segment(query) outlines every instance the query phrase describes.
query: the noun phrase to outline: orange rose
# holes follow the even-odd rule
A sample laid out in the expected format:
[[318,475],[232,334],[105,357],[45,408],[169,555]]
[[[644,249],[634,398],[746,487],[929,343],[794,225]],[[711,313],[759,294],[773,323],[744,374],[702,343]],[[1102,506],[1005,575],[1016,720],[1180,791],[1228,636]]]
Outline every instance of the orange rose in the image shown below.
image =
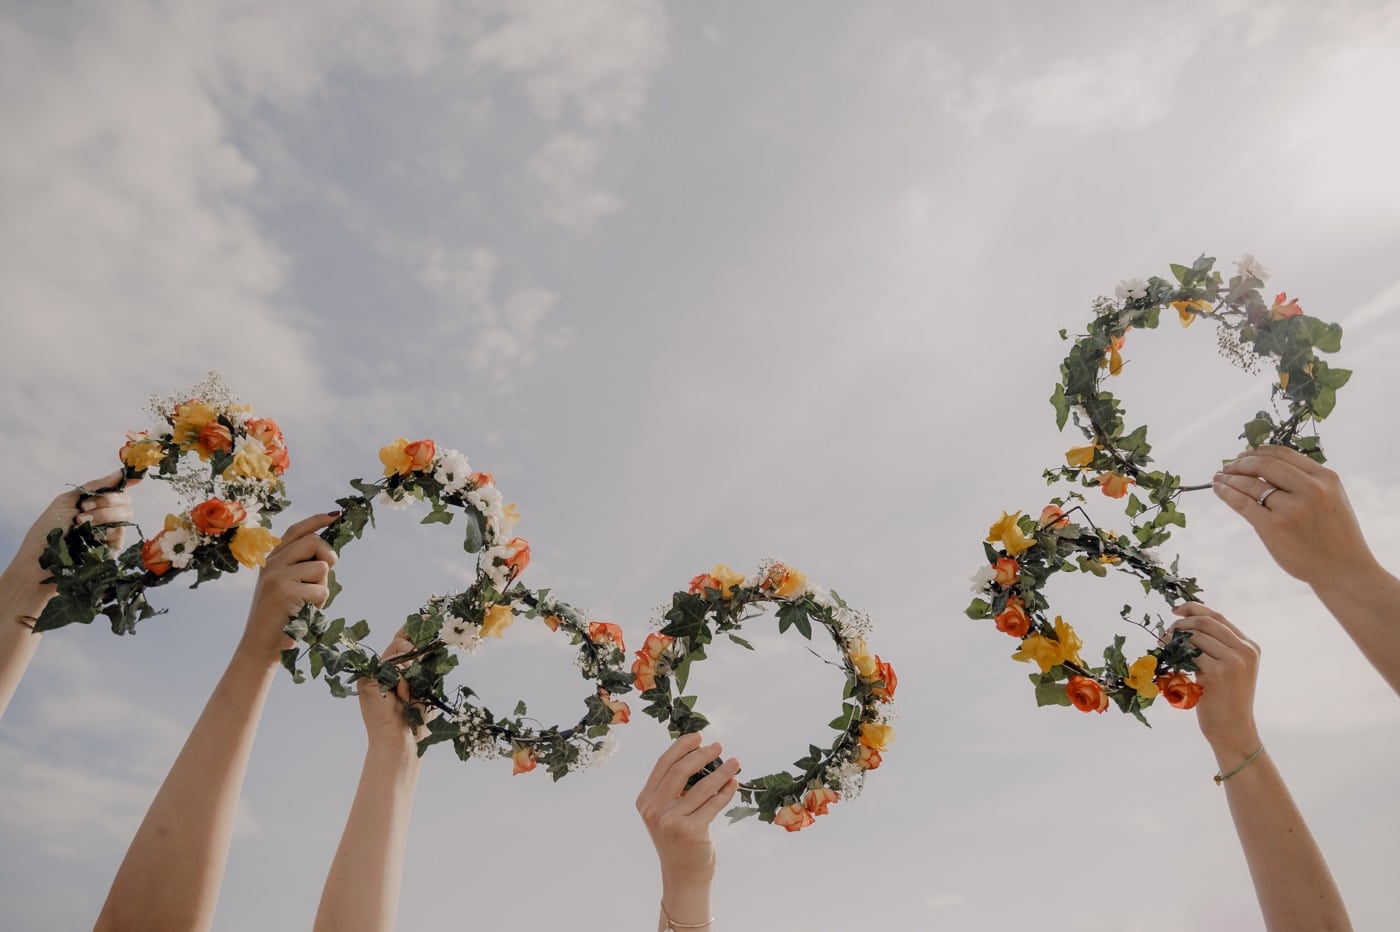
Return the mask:
[[1043,509],[1039,519],[1039,526],[1047,529],[1064,527],[1069,523],[1069,519],[1065,515],[1062,509],[1057,506],[1052,504],[1047,506]]
[[511,554],[503,563],[511,569],[512,578],[517,576],[525,570],[530,561],[530,547],[524,539],[514,538],[505,545],[512,550]]
[[877,654],[875,659],[879,676],[878,678],[884,685],[872,687],[871,694],[880,701],[889,701],[893,699],[897,683],[897,677],[890,663],[881,661]]
[[854,762],[863,770],[871,770],[878,769],[882,762],[882,757],[881,752],[863,744],[858,747],[858,754]]
[[141,550],[141,560],[143,567],[156,576],[162,576],[172,568],[171,562],[165,557],[161,547],[161,539],[165,532],[161,533],[143,543]]
[[778,809],[774,817],[773,823],[784,828],[787,832],[795,832],[813,824],[815,820],[810,812],[800,803],[794,803]]
[[1105,495],[1116,499],[1124,497],[1130,488],[1134,484],[1134,480],[1115,472],[1102,474],[1096,479]]
[[1274,304],[1269,311],[1273,320],[1277,321],[1288,317],[1297,316],[1305,313],[1299,305],[1297,299],[1289,300],[1286,292],[1281,292],[1275,296]]
[[436,450],[434,441],[430,439],[425,439],[406,444],[403,453],[409,459],[411,471],[416,472],[423,472],[428,469],[436,455]]
[[467,478],[473,488],[480,488],[484,486],[494,484],[494,478],[492,472],[474,472]]
[[641,692],[656,688],[656,677],[658,670],[657,660],[645,656],[645,651],[637,651],[637,658],[630,669],[634,677],[634,688]]
[[122,463],[133,470],[143,471],[160,464],[164,457],[164,451],[159,440],[149,439],[147,431],[126,433],[127,443],[119,450],[119,457]]
[[285,473],[289,467],[289,457],[282,431],[275,421],[266,417],[247,420],[245,427],[250,435],[261,442],[266,453],[272,461],[274,471],[279,475]]
[[1019,563],[1014,558],[1002,557],[995,562],[995,573],[994,580],[999,587],[1009,588],[1017,583],[1019,579]]
[[722,585],[718,578],[711,574],[707,573],[695,575],[690,582],[688,590],[690,594],[703,596],[706,589],[712,589],[718,591],[722,589]]
[[536,768],[537,762],[532,750],[528,747],[516,746],[512,752],[513,770],[512,776],[530,772]]
[[651,633],[647,637],[641,650],[637,652],[637,656],[646,656],[653,660],[659,659],[674,641],[673,637],[656,633]]
[[208,460],[214,453],[232,450],[233,446],[233,440],[230,429],[216,421],[205,425],[198,429],[194,449],[202,460]]
[[546,616],[543,616],[543,621],[552,631],[557,632],[561,623],[561,619],[556,615],[550,615]]
[[600,698],[613,714],[610,724],[627,724],[630,720],[630,708],[625,702],[612,699],[608,691],[600,688],[599,693]]
[[1203,687],[1191,679],[1186,673],[1174,672],[1157,677],[1155,682],[1160,692],[1172,707],[1183,709],[1191,709],[1197,704],[1204,691]]
[[827,786],[823,785],[808,792],[803,801],[803,808],[814,816],[827,815],[829,805],[839,802],[839,795]]
[[621,629],[617,624],[605,622],[590,622],[588,629],[590,640],[599,645],[605,641],[610,641],[620,650],[626,650]]
[[214,536],[220,535],[241,524],[246,520],[247,514],[243,505],[236,501],[230,502],[217,498],[211,498],[193,508],[190,515],[191,520],[198,533]]
[[1091,678],[1077,675],[1071,677],[1066,685],[1066,692],[1075,708],[1083,712],[1096,712],[1101,713],[1107,708],[1109,701],[1108,695],[1097,681]]
[[1005,609],[994,617],[997,629],[1017,639],[1022,639],[1030,632],[1031,620],[1024,608],[1024,604],[1019,596],[1012,595],[1007,598]]

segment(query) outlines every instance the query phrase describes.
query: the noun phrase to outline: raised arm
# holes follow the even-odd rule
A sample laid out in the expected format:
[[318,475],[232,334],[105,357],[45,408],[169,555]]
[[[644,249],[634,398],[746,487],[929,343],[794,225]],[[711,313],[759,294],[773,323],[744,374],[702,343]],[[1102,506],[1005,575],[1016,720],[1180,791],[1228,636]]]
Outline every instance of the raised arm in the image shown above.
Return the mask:
[[650,834],[660,862],[662,886],[657,930],[713,929],[711,890],[716,868],[716,853],[709,834],[710,824],[732,800],[738,789],[739,760],[731,758],[687,791],[684,784],[723,750],[718,743],[702,747],[700,734],[682,735],[661,755],[635,804]]
[[[29,529],[13,559],[0,575],[0,713],[2,717],[43,636],[31,628],[57,590],[54,585],[40,583],[49,575],[38,565],[49,532],[54,529],[68,530],[73,524],[90,523],[97,525],[129,522],[132,517],[129,496],[124,492],[112,492],[79,501],[83,491],[115,487],[123,475],[119,471],[56,497]],[[122,527],[115,527],[107,536],[107,543],[120,549],[123,539]]]
[[[395,927],[408,829],[421,763],[416,751],[416,739],[405,720],[403,700],[407,698],[407,684],[400,680],[398,693],[383,693],[376,683],[359,682],[358,691],[361,712],[367,732],[368,744],[360,780],[347,823],[327,878],[313,928],[319,932],[391,932]],[[391,657],[412,651],[412,644],[400,630],[382,656]]]
[[1217,781],[1224,790],[1268,932],[1348,932],[1352,928],[1339,892],[1322,855],[1262,741],[1254,721],[1253,702],[1260,649],[1223,616],[1198,603],[1187,603],[1176,610],[1181,617],[1174,627],[1192,632],[1192,643],[1201,650],[1197,680],[1204,690],[1196,708],[1199,726],[1214,752],[1218,766]]
[[155,798],[120,867],[95,928],[125,932],[189,932],[211,927],[232,833],[239,794],[263,705],[279,662],[280,651],[291,643],[281,628],[306,603],[322,604],[328,595],[326,581],[336,554],[314,533],[332,522],[334,515],[316,515],[291,527],[260,573],[243,636],[227,668]]
[[1244,453],[1215,477],[1214,492],[1249,522],[1272,557],[1284,571],[1310,585],[1312,589],[1387,682],[1400,695],[1400,581],[1381,566],[1368,547],[1338,474],[1293,450],[1278,446],[1265,446]]

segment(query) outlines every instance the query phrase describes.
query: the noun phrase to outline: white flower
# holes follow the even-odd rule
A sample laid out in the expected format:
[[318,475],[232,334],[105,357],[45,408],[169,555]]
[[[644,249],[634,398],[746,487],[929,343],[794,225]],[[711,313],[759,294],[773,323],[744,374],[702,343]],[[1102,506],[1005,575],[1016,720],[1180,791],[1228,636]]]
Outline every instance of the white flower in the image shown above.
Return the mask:
[[411,502],[408,496],[399,491],[391,493],[386,489],[380,491],[373,501],[376,506],[382,506],[392,510],[403,510],[409,507]]
[[1074,416],[1077,424],[1084,425],[1090,423],[1090,418],[1086,408],[1081,405],[1074,405],[1069,408],[1070,413]]
[[988,564],[982,566],[968,578],[972,584],[971,591],[977,595],[987,594],[996,576],[995,566]]
[[1149,562],[1156,565],[1161,565],[1163,560],[1160,554],[1156,549],[1145,548],[1140,551],[1143,557]]
[[440,453],[434,473],[434,478],[444,486],[444,490],[448,492],[455,492],[465,487],[471,473],[471,468],[466,457],[456,449],[447,449]]
[[588,766],[598,766],[610,758],[616,751],[619,745],[619,740],[614,734],[610,733],[601,738],[599,747],[591,752],[588,756]]
[[162,533],[159,539],[162,556],[176,569],[184,569],[191,563],[198,540],[198,534],[193,530],[183,525]]
[[1147,293],[1147,282],[1139,278],[1130,278],[1119,282],[1115,288],[1115,294],[1119,301],[1126,301],[1130,299],[1137,300],[1145,297]]
[[468,502],[479,511],[488,516],[499,516],[502,508],[503,499],[501,494],[493,483],[470,491],[465,497]]
[[475,652],[482,644],[481,626],[446,613],[443,617],[443,623],[438,636],[446,646],[470,653]]
[[865,771],[852,760],[848,760],[836,768],[828,770],[826,774],[827,782],[847,799],[853,798],[859,795],[863,787]]
[[1269,275],[1267,269],[1258,262],[1252,254],[1244,254],[1236,263],[1238,274],[1243,278],[1253,278],[1262,283],[1266,282]]

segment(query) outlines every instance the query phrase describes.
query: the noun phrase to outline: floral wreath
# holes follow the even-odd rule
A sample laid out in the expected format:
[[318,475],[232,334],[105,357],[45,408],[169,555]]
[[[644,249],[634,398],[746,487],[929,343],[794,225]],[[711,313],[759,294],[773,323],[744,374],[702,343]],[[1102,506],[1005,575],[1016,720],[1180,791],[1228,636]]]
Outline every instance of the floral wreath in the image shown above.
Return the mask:
[[[1155,636],[1158,644],[1130,664],[1123,650],[1127,638],[1118,634],[1103,652],[1103,665],[1090,665],[1079,653],[1084,645],[1072,626],[1057,615],[1051,623],[1043,589],[1051,576],[1062,571],[1089,573],[1102,579],[1111,567],[1139,578],[1146,593],[1158,592],[1171,604],[1198,600],[1200,589],[1194,578],[1179,576],[1176,560],[1167,568],[1156,554],[1127,536],[1096,528],[1079,506],[1062,511],[1063,500],[1055,499],[1038,516],[1004,513],[991,527],[984,547],[988,563],[971,577],[976,595],[965,612],[972,619],[993,619],[997,629],[1020,642],[1011,659],[1038,665],[1040,671],[1029,675],[1039,705],[1071,705],[1083,712],[1104,712],[1110,701],[1145,724],[1149,724],[1142,713],[1161,694],[1174,708],[1192,709],[1202,695],[1202,687],[1188,675],[1198,670],[1189,632],[1180,631],[1168,636],[1163,619],[1145,613],[1140,623],[1130,618],[1132,607],[1126,604],[1119,616]],[[1087,526],[1070,522],[1071,513],[1083,515]]]
[[[1171,264],[1174,282],[1158,277],[1125,280],[1116,287],[1116,300],[1101,298],[1094,303],[1095,316],[1086,333],[1076,339],[1060,366],[1061,376],[1050,399],[1061,431],[1071,416],[1090,444],[1069,449],[1064,466],[1044,471],[1048,483],[1062,478],[1100,489],[1111,498],[1128,496],[1127,515],[1134,518],[1156,507],[1158,514],[1137,524],[1133,533],[1142,546],[1157,546],[1170,538],[1169,525],[1185,526],[1185,517],[1174,502],[1181,492],[1210,488],[1209,484],[1183,487],[1181,477],[1167,470],[1152,470],[1146,425],[1126,433],[1120,402],[1103,388],[1104,375],[1117,376],[1124,366],[1122,352],[1128,333],[1135,328],[1155,329],[1164,310],[1175,309],[1184,328],[1200,317],[1215,321],[1220,354],[1247,371],[1258,372],[1260,359],[1268,358],[1278,374],[1270,393],[1274,412],[1260,410],[1239,435],[1252,447],[1267,443],[1290,446],[1320,462],[1325,461],[1315,427],[1335,408],[1337,390],[1347,383],[1352,371],[1330,366],[1316,354],[1340,350],[1342,327],[1305,315],[1297,300],[1279,292],[1269,305],[1259,293],[1269,274],[1250,254],[1237,261],[1237,273],[1226,284],[1211,257],[1202,256],[1189,266]],[[1134,484],[1147,491],[1150,506],[1129,491]],[[1303,428],[1312,426],[1313,434],[1301,435]]]
[[270,518],[287,506],[283,476],[291,463],[281,430],[272,419],[254,417],[249,407],[239,404],[215,372],[187,392],[151,400],[151,410],[166,428],[154,437],[149,431],[131,432],[118,454],[123,467],[121,480],[113,487],[80,492],[79,501],[123,489],[129,481],[148,477],[169,482],[190,505],[178,514],[167,514],[162,531],[119,552],[104,541],[112,525],[82,525],[50,531],[40,562],[58,589],[33,626],[38,632],[77,623],[90,624],[99,613],[109,618],[114,634],[134,633],[138,622],[166,611],[149,605],[145,591],[171,582],[189,570],[197,575],[192,588],[243,567],[261,567],[279,539],[270,532]]
[[[614,749],[610,726],[629,722],[630,708],[612,696],[632,690],[622,633],[615,623],[588,622],[582,612],[542,591],[531,591],[515,581],[530,561],[529,543],[509,536],[518,518],[514,506],[504,503],[490,473],[472,471],[464,455],[452,449],[439,453],[432,439],[409,442],[402,438],[380,450],[386,477],[373,483],[355,480],[350,483],[360,494],[336,500],[343,512],[322,534],[337,553],[373,523],[375,503],[398,509],[422,499],[432,508],[422,523],[452,523],[454,508],[465,514],[464,548],[477,556],[477,578],[463,593],[432,597],[405,621],[404,632],[414,647],[402,655],[383,657],[362,643],[371,630],[368,621],[329,620],[322,610],[306,604],[283,630],[299,644],[282,652],[282,664],[299,684],[306,679],[299,662],[306,657],[312,677],[322,676],[335,697],[354,694],[354,679],[374,680],[386,691],[405,681],[409,690],[408,724],[427,729],[418,746],[420,756],[432,744],[451,741],[460,759],[510,757],[516,774],[529,772],[542,762],[556,781],[570,771],[602,762]],[[498,716],[471,699],[475,694],[468,686],[448,687],[444,678],[458,663],[457,652],[474,653],[486,638],[501,638],[518,615],[541,618],[553,631],[563,631],[579,649],[576,666],[595,688],[585,699],[585,715],[572,727],[547,726],[528,717],[525,703],[518,702],[511,716]],[[332,580],[331,599],[341,587]]]
[[[794,833],[809,825],[842,797],[852,798],[862,791],[866,772],[878,768],[894,736],[890,707],[898,680],[890,664],[869,653],[863,636],[871,627],[867,616],[850,608],[837,594],[809,585],[804,573],[772,560],[762,565],[755,576],[747,578],[723,565],[693,578],[687,591],[675,593],[660,632],[649,634],[632,667],[636,686],[647,703],[646,713],[667,724],[672,737],[702,730],[709,721],[695,709],[696,696],[684,694],[692,663],[706,658],[705,647],[720,633],[749,651],[755,648],[735,632],[753,615],[747,609],[766,603],[776,604],[779,634],[792,627],[810,641],[815,624],[826,629],[841,649],[841,666],[846,678],[841,714],[829,724],[839,735],[827,750],[811,745],[808,755],[794,763],[797,772],[781,771],[739,784],[739,796],[744,804],[726,812],[732,822],[754,815]],[[715,760],[695,780],[719,764]]]

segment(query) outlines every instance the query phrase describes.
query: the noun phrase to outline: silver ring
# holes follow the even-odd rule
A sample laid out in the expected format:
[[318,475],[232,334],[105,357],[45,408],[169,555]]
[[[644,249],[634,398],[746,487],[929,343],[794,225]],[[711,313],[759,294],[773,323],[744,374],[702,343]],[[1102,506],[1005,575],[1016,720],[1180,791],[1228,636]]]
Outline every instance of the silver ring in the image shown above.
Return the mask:
[[1260,496],[1256,500],[1258,505],[1264,507],[1268,498],[1275,492],[1280,490],[1276,487],[1270,485],[1267,489],[1262,492]]

